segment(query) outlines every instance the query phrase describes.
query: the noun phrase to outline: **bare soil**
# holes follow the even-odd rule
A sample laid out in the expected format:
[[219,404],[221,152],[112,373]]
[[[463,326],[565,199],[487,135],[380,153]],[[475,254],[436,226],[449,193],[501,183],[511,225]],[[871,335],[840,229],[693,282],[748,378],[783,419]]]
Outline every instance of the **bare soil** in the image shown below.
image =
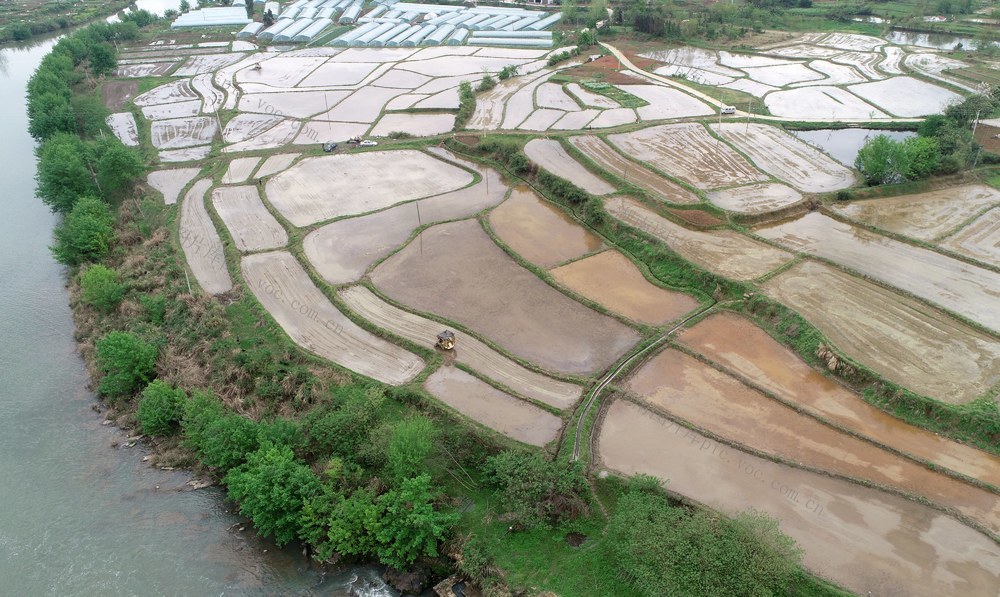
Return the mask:
[[233,286],[227,267],[222,243],[206,208],[204,202],[205,195],[213,183],[210,179],[203,179],[196,182],[185,196],[181,206],[179,224],[179,239],[188,264],[194,277],[205,292],[211,294],[219,294],[229,291]]
[[996,266],[1000,267],[1000,208],[994,208],[970,224],[942,242],[941,246]]
[[597,136],[570,136],[569,141],[578,149],[607,170],[617,176],[650,192],[657,198],[668,203],[692,204],[700,201],[694,193],[637,163],[633,162],[619,153]]
[[229,230],[238,250],[247,252],[279,248],[288,244],[288,236],[285,230],[263,204],[260,199],[257,186],[247,185],[248,186],[225,187],[216,188],[213,192],[213,204],[217,212]]
[[138,82],[134,81],[124,81],[115,80],[105,82],[101,88],[101,95],[102,101],[107,108],[112,111],[120,110],[125,104],[128,101],[135,96],[138,91]]
[[551,287],[517,264],[493,242],[476,221],[466,220],[430,227],[401,251],[385,261],[372,272],[372,281],[388,296],[421,312],[432,312],[463,324],[487,337],[514,354],[549,370],[570,374],[591,374],[605,369],[639,340],[639,333],[612,318],[588,309]]

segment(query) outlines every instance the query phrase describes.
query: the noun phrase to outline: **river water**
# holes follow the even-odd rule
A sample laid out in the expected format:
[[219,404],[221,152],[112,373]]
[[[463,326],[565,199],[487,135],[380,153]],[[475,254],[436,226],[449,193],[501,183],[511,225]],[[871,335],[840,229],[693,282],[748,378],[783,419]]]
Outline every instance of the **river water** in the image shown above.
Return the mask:
[[55,41],[49,38],[21,47],[0,47],[0,101],[5,108],[0,116],[0,162],[4,169],[0,231],[0,595],[205,595],[240,594],[343,595],[372,582],[374,586],[360,594],[387,595],[373,569],[361,568],[325,575],[312,567],[297,551],[279,549],[254,537],[242,519],[230,512],[220,489],[187,490],[187,473],[153,469],[143,462],[144,448],[113,448],[125,436],[92,410],[96,398],[86,388],[89,378],[75,347],[63,268],[54,262],[47,248],[56,219],[34,195],[35,145],[28,133],[24,96],[26,81]]

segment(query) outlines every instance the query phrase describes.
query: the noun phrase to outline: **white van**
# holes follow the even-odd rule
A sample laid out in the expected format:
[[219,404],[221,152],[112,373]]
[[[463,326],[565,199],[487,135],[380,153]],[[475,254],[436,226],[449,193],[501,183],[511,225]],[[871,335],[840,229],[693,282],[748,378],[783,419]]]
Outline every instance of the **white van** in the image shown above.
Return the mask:
[[736,110],[737,109],[733,106],[725,106],[721,108],[721,114],[724,115],[731,115],[735,114]]

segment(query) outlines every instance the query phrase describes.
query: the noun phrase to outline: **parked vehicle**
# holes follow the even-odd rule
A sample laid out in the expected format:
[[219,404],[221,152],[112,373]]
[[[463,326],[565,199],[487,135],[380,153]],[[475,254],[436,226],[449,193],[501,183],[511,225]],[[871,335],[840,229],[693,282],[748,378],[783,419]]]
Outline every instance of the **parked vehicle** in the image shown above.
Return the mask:
[[724,115],[732,115],[736,113],[736,108],[733,106],[725,106],[721,108],[721,114]]
[[364,147],[371,147],[379,145],[376,141],[372,140],[362,140],[359,145],[359,146]]
[[323,151],[328,153],[334,151],[338,146],[337,142],[328,141],[323,144]]

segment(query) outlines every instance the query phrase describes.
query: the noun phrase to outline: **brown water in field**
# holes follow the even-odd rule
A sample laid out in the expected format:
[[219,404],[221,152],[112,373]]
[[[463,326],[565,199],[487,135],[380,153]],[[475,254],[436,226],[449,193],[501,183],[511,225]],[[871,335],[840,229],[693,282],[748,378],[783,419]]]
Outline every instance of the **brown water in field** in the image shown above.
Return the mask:
[[990,492],[970,486],[827,426],[755,391],[727,375],[679,351],[668,349],[650,360],[628,381],[627,388],[636,393],[649,405],[679,417],[722,437],[778,457],[816,468],[900,489],[910,494],[923,496],[940,505],[955,508],[996,532],[1000,532],[1000,497]]
[[1000,550],[992,540],[944,514],[907,499],[845,481],[787,466],[741,452],[680,426],[630,402],[618,400],[609,409],[600,430],[598,452],[602,465],[626,475],[646,473],[665,481],[667,489],[730,515],[751,508],[779,519],[781,531],[793,538],[804,551],[803,564],[809,569],[859,594],[939,597],[943,595],[995,595],[1000,575]]
[[533,264],[547,268],[602,248],[603,242],[599,237],[590,232],[559,208],[543,200],[527,186],[519,186],[514,189],[508,199],[490,213],[489,222],[497,236],[521,256]]
[[718,313],[683,332],[678,341],[737,374],[820,417],[887,446],[996,486],[1000,488],[1000,458],[944,438],[934,433],[906,423],[865,402],[856,394],[818,372],[747,319],[731,313]]

